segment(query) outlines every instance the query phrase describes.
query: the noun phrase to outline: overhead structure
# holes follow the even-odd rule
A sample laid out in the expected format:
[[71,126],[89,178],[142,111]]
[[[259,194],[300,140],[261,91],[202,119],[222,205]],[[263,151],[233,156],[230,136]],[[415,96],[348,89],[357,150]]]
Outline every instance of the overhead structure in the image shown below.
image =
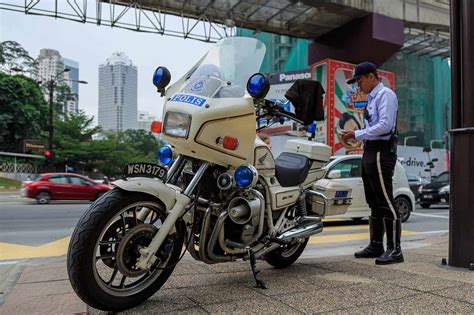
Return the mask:
[[[449,26],[435,19],[427,20],[420,18],[429,14],[420,14],[420,7],[426,8],[430,1],[441,8],[447,0],[419,0],[415,1],[398,0],[376,5],[374,0],[357,1],[351,0],[344,1],[334,0],[178,0],[26,0],[0,0],[0,9],[22,12],[26,14],[47,16],[81,22],[127,29],[140,32],[146,32],[212,42],[224,37],[237,35],[237,28],[246,28],[255,30],[255,35],[259,32],[267,32],[301,38],[315,39],[349,22],[372,13],[387,14],[394,18],[404,20],[407,27],[405,33],[405,44],[401,50],[411,53],[447,57],[449,53]],[[410,11],[416,12],[415,16],[410,18]]]

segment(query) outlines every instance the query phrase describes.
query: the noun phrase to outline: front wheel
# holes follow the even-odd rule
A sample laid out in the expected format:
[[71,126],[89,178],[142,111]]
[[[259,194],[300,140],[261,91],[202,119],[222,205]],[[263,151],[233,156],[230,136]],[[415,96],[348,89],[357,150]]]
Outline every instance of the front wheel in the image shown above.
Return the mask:
[[265,255],[265,260],[272,266],[278,269],[286,268],[294,263],[300,256],[304,250],[308,242],[309,238],[305,238],[302,242],[297,243],[283,246]]
[[[140,255],[139,248],[148,246],[166,218],[166,211],[161,201],[150,195],[137,192],[129,192],[116,188],[92,204],[79,221],[72,235],[67,256],[67,267],[69,278],[73,288],[79,297],[87,304],[97,309],[109,311],[121,311],[138,305],[147,299],[160,289],[170,276],[178,260],[183,246],[185,229],[182,221],[177,221],[176,228],[165,240],[156,255],[158,259],[152,268],[147,271],[139,269],[136,265]],[[142,209],[143,219],[139,214]]]

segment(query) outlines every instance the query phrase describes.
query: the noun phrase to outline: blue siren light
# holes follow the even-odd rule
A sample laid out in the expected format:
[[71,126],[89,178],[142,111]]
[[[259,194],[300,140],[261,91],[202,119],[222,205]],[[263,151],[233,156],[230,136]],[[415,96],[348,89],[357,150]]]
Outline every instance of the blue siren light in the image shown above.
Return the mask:
[[154,74],[153,79],[153,84],[155,85],[159,84],[163,76],[163,68],[159,67],[160,68],[157,68]]
[[159,89],[164,89],[169,83],[171,79],[171,75],[169,71],[166,67],[158,67],[155,71],[153,75],[153,84]]
[[165,165],[169,165],[171,162],[173,158],[173,154],[172,150],[170,146],[164,146],[159,149],[159,153],[158,154],[160,162]]
[[247,83],[247,90],[250,95],[255,98],[260,99],[265,97],[268,92],[270,85],[268,80],[267,77],[260,73],[256,73],[250,77]]
[[234,174],[234,179],[237,186],[238,187],[242,188],[246,188],[254,185],[258,179],[258,175],[257,171],[254,166],[248,165],[242,165],[237,168]]

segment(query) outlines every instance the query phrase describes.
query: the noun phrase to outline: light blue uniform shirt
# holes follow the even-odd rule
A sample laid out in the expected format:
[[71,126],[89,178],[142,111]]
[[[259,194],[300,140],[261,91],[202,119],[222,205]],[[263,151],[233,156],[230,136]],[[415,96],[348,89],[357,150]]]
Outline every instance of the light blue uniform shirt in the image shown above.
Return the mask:
[[370,121],[364,119],[365,129],[355,131],[355,138],[358,140],[389,140],[392,135],[385,135],[395,130],[398,107],[398,102],[396,94],[390,89],[384,86],[383,83],[379,83],[368,95],[368,100],[367,109],[370,117]]

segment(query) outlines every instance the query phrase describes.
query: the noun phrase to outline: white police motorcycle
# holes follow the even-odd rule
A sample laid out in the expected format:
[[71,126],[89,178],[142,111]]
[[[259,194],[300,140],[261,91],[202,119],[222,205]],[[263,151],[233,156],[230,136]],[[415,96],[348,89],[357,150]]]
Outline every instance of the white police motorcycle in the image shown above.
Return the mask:
[[71,238],[67,260],[69,278],[75,291],[84,302],[97,309],[115,311],[127,309],[140,304],[158,291],[170,276],[186,249],[194,259],[210,264],[235,261],[241,259],[250,261],[257,286],[264,287],[264,283],[256,277],[255,259],[262,258],[276,268],[284,268],[295,262],[304,250],[310,236],[323,231],[323,216],[346,213],[351,200],[351,188],[323,179],[323,165],[329,160],[331,148],[323,144],[303,139],[289,140],[286,145],[287,150],[275,160],[267,145],[256,136],[256,120],[259,114],[269,117],[287,117],[300,121],[294,114],[286,112],[273,102],[264,99],[269,87],[267,78],[258,72],[266,50],[262,42],[252,38],[231,37],[221,40],[185,75],[167,89],[171,73],[162,66],[155,71],[153,80],[158,90],[166,99],[163,112],[162,135],[169,144],[159,150],[159,159],[166,167],[144,163],[133,163],[125,166],[123,179],[114,182],[115,188],[94,202],[79,220]]

